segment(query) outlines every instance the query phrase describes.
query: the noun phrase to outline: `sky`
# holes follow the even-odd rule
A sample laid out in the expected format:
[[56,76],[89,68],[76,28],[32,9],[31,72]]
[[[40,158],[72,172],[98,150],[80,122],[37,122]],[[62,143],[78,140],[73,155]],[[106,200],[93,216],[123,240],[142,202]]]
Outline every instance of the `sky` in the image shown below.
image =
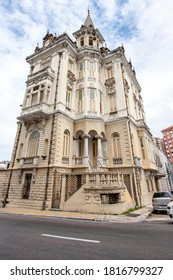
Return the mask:
[[65,32],[75,41],[75,39],[72,34],[79,29],[86,19],[89,7],[91,17],[95,27],[99,29],[104,38],[108,48],[111,50],[123,44],[125,51],[126,58],[131,60],[136,72],[137,79],[142,89],[141,94],[143,99],[146,116],[146,122],[153,136],[162,137],[161,130],[173,125],[172,111],[173,107],[173,40],[173,0],[111,0],[107,1],[103,0],[51,0],[47,1],[43,0],[6,0],[0,2],[0,36],[1,40],[0,49],[0,75],[1,79],[0,96],[0,161],[5,160],[10,160],[17,127],[17,118],[20,114],[26,87],[27,76],[29,73],[29,65],[26,61],[26,57],[33,53],[37,44],[42,45],[42,40],[48,29],[50,33],[59,35]]

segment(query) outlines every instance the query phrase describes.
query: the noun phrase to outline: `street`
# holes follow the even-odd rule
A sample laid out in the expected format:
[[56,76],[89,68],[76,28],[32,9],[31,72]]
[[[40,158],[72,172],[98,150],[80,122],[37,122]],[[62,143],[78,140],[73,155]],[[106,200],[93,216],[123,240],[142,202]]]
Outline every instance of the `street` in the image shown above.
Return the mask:
[[6,214],[0,214],[0,260],[29,260],[27,259],[35,260],[95,260],[99,259],[102,260],[134,260],[153,259],[157,260],[161,259],[168,260],[173,260],[173,244],[172,240],[173,232],[173,221],[167,215],[153,215],[144,222],[138,223],[128,223],[98,222],[88,221],[38,217],[10,215]]

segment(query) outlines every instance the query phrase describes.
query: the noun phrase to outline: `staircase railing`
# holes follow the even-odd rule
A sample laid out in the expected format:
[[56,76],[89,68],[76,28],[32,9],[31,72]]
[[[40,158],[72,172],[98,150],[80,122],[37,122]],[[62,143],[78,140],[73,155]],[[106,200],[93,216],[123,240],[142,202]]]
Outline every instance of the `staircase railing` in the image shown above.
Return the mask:
[[98,164],[100,164],[101,168],[103,168],[103,171],[106,172],[107,171],[99,160],[97,160]]
[[92,171],[93,173],[94,171],[94,169],[89,159],[88,161],[89,165]]

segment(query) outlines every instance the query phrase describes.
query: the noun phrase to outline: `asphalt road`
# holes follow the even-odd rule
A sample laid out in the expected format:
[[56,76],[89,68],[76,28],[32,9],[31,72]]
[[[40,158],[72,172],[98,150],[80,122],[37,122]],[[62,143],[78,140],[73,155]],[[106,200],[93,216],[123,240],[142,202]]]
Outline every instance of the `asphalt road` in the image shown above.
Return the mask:
[[148,221],[139,223],[128,223],[94,222],[74,220],[57,219],[40,217],[33,217],[9,215],[5,214],[0,214],[0,259],[3,260],[65,260],[132,260],[136,259],[141,260],[145,259],[164,260],[173,259],[173,244],[172,240],[173,234],[173,221],[167,217],[159,220],[151,218]]

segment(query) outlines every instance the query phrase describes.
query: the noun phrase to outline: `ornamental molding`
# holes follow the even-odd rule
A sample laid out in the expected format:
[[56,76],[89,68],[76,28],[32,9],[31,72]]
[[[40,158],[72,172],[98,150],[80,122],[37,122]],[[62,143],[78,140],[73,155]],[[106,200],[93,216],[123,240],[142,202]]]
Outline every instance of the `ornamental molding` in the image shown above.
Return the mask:
[[67,86],[71,88],[73,87],[74,83],[76,80],[75,75],[69,70],[68,69],[67,76]]

